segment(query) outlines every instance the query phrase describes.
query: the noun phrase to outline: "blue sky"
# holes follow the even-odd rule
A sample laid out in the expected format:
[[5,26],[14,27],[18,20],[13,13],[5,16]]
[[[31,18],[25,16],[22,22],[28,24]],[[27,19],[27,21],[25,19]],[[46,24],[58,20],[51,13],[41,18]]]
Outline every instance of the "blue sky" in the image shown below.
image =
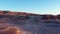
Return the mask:
[[5,10],[14,11],[17,12],[15,11],[22,12],[35,13],[38,14],[60,14],[60,0],[0,0],[0,10]]

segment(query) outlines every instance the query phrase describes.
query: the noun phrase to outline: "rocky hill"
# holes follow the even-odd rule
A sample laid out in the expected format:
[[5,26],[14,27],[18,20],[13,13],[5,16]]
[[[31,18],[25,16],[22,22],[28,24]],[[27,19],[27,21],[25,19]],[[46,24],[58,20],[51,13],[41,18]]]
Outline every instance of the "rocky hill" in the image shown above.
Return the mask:
[[60,15],[56,15],[44,14],[45,15],[39,14],[27,13],[23,12],[19,12],[5,11],[0,11],[0,34],[60,34]]

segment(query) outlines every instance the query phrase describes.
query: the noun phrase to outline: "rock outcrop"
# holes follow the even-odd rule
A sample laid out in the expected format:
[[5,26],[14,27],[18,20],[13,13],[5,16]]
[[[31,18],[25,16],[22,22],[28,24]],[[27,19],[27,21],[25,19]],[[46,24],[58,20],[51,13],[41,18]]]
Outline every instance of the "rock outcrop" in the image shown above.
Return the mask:
[[47,15],[43,14],[45,15],[39,14],[35,14],[22,12],[16,12],[4,11],[0,11],[0,34],[60,34],[60,15],[51,15],[45,14]]

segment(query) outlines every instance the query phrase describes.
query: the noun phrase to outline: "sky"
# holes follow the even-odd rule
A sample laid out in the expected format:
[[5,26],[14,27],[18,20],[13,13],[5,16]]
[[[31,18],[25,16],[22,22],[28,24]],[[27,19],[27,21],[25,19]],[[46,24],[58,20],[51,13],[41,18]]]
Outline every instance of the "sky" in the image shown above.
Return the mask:
[[52,14],[57,15],[55,14],[60,14],[60,0],[0,0],[0,10],[6,10],[16,12],[25,12],[29,13],[42,14]]

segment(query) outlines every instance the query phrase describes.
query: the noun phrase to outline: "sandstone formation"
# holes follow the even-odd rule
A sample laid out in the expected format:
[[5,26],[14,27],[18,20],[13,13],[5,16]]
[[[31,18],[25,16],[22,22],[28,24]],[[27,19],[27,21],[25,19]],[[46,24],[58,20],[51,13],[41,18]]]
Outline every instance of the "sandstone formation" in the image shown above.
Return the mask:
[[60,34],[60,15],[51,15],[45,14],[47,15],[43,14],[45,15],[39,14],[35,14],[22,12],[18,12],[4,11],[0,11],[0,34]]

